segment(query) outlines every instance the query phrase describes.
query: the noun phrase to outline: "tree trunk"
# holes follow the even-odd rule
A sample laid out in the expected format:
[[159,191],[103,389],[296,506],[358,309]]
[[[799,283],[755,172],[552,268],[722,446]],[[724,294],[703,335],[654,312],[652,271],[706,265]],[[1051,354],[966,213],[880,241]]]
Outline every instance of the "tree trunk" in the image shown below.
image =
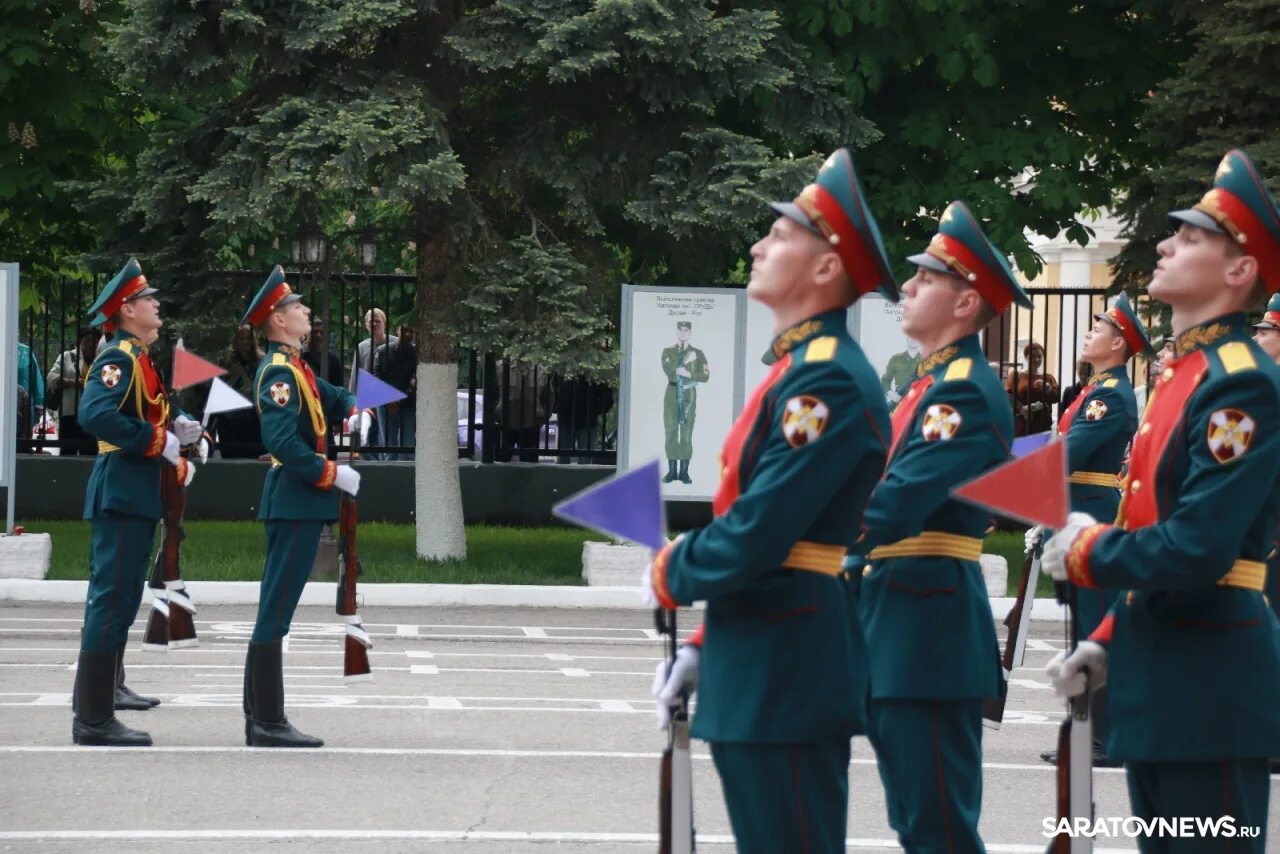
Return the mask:
[[417,300],[420,336],[416,413],[415,500],[416,552],[419,557],[435,560],[466,558],[466,542],[459,476],[456,426],[457,364],[453,302],[446,279],[447,244],[438,227],[429,231],[431,218],[426,210],[420,210],[418,220]]

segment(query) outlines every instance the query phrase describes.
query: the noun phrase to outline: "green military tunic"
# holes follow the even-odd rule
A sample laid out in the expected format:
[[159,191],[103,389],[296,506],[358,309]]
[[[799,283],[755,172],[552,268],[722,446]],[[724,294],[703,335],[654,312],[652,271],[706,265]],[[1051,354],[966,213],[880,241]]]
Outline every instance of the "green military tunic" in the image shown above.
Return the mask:
[[120,329],[92,363],[78,411],[78,421],[85,431],[99,440],[99,452],[89,478],[84,507],[84,518],[92,521],[91,570],[81,650],[95,652],[123,649],[141,601],[156,525],[161,516],[161,472],[169,464],[163,457],[170,409],[163,385],[151,364],[146,345]]
[[[663,415],[665,435],[665,450],[667,459],[675,461],[689,461],[693,452],[692,438],[696,417],[697,383],[709,381],[709,367],[705,354],[699,349],[687,344],[663,348],[661,356],[662,368],[668,380],[668,385],[665,390]],[[675,372],[682,367],[689,371],[690,377],[681,377]]]
[[722,478],[712,506],[716,517],[707,527],[688,533],[657,556],[653,583],[666,607],[707,600],[694,736],[710,741],[740,852],[844,851],[849,739],[866,728],[867,661],[850,579],[842,570],[844,556],[858,534],[853,525],[883,467],[890,428],[888,414],[875,372],[847,331],[845,310],[827,312],[787,330],[775,340],[771,373],[755,390],[731,431],[721,452]]
[[253,639],[254,644],[277,640],[288,633],[291,619],[314,562],[323,524],[338,519],[338,494],[334,487],[337,466],[324,455],[329,422],[338,422],[355,409],[353,395],[316,377],[296,347],[272,341],[255,377],[255,403],[260,419],[262,440],[273,460],[265,481],[258,518],[266,522],[267,554]]
[[[1266,827],[1268,792],[1267,757],[1280,755],[1280,625],[1263,597],[1265,568],[1280,507],[1280,371],[1248,336],[1243,314],[1231,314],[1186,330],[1176,339],[1174,356],[1156,384],[1134,440],[1117,520],[1087,528],[1076,538],[1066,560],[1069,577],[1080,587],[1125,589],[1092,638],[1109,646],[1107,753],[1126,762],[1133,809],[1141,817],[1236,814],[1238,821]],[[1265,850],[1262,840],[1239,841],[1241,850]]]
[[858,613],[866,634],[870,658],[870,733],[885,790],[890,821],[907,851],[981,851],[977,827],[981,804],[981,712],[983,699],[999,696],[1002,680],[992,612],[978,560],[989,517],[981,508],[951,499],[950,489],[1007,461],[1014,434],[1013,419],[1004,389],[988,363],[975,334],[931,354],[918,367],[919,376],[893,415],[893,447],[884,476],[868,502],[859,552],[870,557],[862,582]]
[[[1130,442],[1137,428],[1137,402],[1131,382],[1123,365],[1095,374],[1060,419],[1058,432],[1065,437],[1069,470],[1070,510],[1077,512],[1085,512],[1100,520],[1110,521],[1115,518],[1120,503],[1119,476]],[[1101,621],[1117,595],[1116,589],[1078,590],[1076,600],[1079,640],[1087,638]]]

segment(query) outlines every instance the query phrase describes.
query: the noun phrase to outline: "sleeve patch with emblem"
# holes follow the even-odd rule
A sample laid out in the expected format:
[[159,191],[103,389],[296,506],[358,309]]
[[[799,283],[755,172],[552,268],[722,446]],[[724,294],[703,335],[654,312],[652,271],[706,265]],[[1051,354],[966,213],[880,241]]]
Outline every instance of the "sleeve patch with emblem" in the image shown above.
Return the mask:
[[1085,410],[1085,419],[1089,421],[1094,421],[1102,419],[1107,413],[1108,409],[1106,403],[1101,400],[1094,400],[1089,402]]
[[1257,427],[1254,420],[1241,410],[1235,409],[1222,409],[1213,413],[1209,420],[1207,439],[1210,450],[1216,460],[1220,463],[1232,462],[1244,455],[1252,441]]
[[274,383],[270,388],[270,394],[273,401],[278,405],[283,407],[288,403],[291,397],[291,388],[288,383],[281,381]]
[[953,408],[945,404],[934,404],[927,408],[922,424],[922,433],[926,442],[945,441],[952,439],[958,431],[962,422],[960,414]]
[[794,448],[802,447],[818,439],[829,422],[830,413],[828,407],[818,398],[806,394],[790,398],[785,406],[782,422],[782,430],[787,441]]
[[113,388],[120,382],[122,375],[121,369],[115,365],[105,365],[100,372],[102,383],[108,388]]

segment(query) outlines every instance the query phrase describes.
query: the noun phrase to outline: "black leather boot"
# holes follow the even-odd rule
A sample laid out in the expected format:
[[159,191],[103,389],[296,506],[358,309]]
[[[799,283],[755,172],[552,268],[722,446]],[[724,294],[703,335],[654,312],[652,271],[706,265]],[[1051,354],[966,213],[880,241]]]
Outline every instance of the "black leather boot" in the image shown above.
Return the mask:
[[98,652],[80,652],[75,683],[76,710],[73,722],[73,742],[82,745],[124,746],[150,746],[153,742],[147,733],[128,728],[115,717],[113,711],[117,673],[117,651],[111,650]]
[[678,479],[685,484],[692,484],[692,481],[689,475],[689,460],[681,460],[679,463],[679,468]]
[[245,742],[247,746],[252,746],[251,734],[252,712],[252,700],[251,671],[253,659],[252,642],[247,651],[244,669],[244,676],[242,706],[245,719]]
[[251,643],[249,649],[250,663],[251,713],[247,741],[250,746],[263,747],[322,747],[324,740],[301,733],[293,727],[285,716],[282,665],[282,642],[277,640],[265,643]]
[[124,655],[124,647],[118,651],[117,660],[117,673],[114,704],[115,710],[133,710],[144,711],[160,704],[160,699],[139,695],[125,684]]
[[673,460],[668,460],[668,471],[661,481],[664,483],[670,483],[675,481],[678,477],[677,470],[677,462]]

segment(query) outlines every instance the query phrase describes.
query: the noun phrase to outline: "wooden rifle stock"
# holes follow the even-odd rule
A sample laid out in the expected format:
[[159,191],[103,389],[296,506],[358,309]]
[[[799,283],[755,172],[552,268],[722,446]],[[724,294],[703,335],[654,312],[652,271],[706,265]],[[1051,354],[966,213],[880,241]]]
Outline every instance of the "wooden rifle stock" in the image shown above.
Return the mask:
[[[1056,827],[1060,827],[1064,819],[1074,828],[1082,817],[1092,826],[1094,817],[1092,774],[1092,722],[1090,716],[1090,690],[1086,684],[1086,691],[1068,701],[1068,713],[1059,730],[1056,774]],[[1091,854],[1093,847],[1093,837],[1078,833],[1072,836],[1061,832],[1052,839],[1047,850],[1048,854]],[[1076,588],[1068,583],[1059,582],[1057,586],[1057,599],[1069,608],[1070,617],[1068,627],[1069,635],[1067,650],[1074,650],[1078,631],[1078,617],[1076,605]]]
[[1037,544],[1025,557],[1016,598],[1004,622],[1007,629],[1006,642],[1000,659],[1005,677],[999,697],[984,701],[983,711],[984,723],[988,728],[999,729],[1002,723],[1004,711],[1007,703],[1008,677],[1016,667],[1021,666],[1030,614],[1033,607],[1039,571],[1041,544]]
[[162,538],[148,583],[153,592],[153,606],[143,638],[143,648],[155,650],[198,646],[198,639],[194,623],[195,608],[187,592],[181,576],[181,548],[185,535],[183,524],[186,490],[179,481],[178,468],[165,464],[161,470],[161,494],[163,513]]
[[[663,753],[660,768],[659,793],[659,854],[692,854],[696,847],[692,805],[692,782],[687,698],[682,696],[680,706],[673,711],[668,729],[668,743]],[[676,614],[674,610],[659,609],[654,612],[658,633],[668,635],[667,646],[668,674],[675,663],[677,650]]]
[[[344,618],[345,637],[344,656],[344,682],[359,682],[372,680],[368,651],[372,645],[358,612],[358,603],[356,590],[357,578],[363,571],[357,548],[357,509],[354,497],[344,492],[340,494],[339,516],[338,549],[339,578],[337,588],[336,613]],[[358,446],[358,427],[352,442],[352,457],[354,460]]]

